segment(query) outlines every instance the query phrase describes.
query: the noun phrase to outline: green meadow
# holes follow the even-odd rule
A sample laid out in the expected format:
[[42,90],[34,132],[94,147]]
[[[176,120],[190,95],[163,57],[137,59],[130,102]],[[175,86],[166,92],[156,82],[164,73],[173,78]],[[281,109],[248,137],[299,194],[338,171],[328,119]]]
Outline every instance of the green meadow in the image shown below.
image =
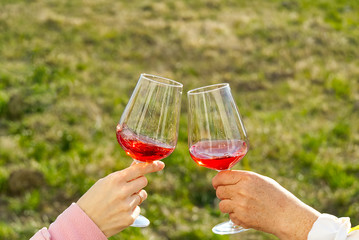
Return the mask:
[[49,226],[63,210],[78,199],[98,178],[131,165],[131,160],[116,142],[115,128],[141,73],[149,73],[177,80],[184,84],[178,145],[172,155],[164,160],[166,167],[162,172],[148,175],[149,183],[146,189],[150,197],[141,205],[141,213],[151,220],[149,228],[128,228],[110,239],[162,240],[203,239],[225,240],[244,239],[277,239],[273,236],[253,230],[231,236],[217,236],[210,231],[215,224],[227,220],[228,216],[220,213],[211,180],[216,175],[215,171],[197,166],[188,153],[187,138],[187,105],[186,92],[195,87],[224,82],[229,83],[241,114],[250,140],[250,149],[246,157],[233,168],[253,171],[272,177],[306,203],[322,212],[351,217],[353,226],[359,223],[359,1],[355,0],[182,0],[153,1],[77,0],[0,0],[0,240],[28,239],[40,228]]

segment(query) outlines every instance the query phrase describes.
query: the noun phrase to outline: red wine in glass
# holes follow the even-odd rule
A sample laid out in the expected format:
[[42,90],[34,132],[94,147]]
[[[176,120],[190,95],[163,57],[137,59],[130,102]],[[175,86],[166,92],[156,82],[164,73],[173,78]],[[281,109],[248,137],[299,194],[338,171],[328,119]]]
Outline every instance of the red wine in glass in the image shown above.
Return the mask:
[[132,130],[125,125],[125,126],[118,125],[116,129],[116,134],[118,143],[122,146],[126,153],[134,159],[143,162],[151,162],[165,158],[171,154],[175,148],[175,147],[151,138],[137,134]]
[[231,168],[245,156],[247,152],[247,145],[245,141],[241,140],[214,140],[210,141],[200,141],[191,146],[189,150],[192,158],[197,164],[201,166],[219,171],[223,170],[227,170]]

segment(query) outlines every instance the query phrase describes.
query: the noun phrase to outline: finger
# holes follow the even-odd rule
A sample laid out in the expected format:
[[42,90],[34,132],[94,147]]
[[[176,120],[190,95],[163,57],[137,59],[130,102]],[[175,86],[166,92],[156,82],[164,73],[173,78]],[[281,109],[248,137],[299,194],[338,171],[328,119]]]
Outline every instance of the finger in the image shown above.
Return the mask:
[[240,219],[238,215],[239,214],[237,214],[233,212],[231,213],[229,213],[229,217],[232,222],[238,226],[239,226],[243,227],[243,223]]
[[141,207],[137,206],[132,213],[131,216],[134,220],[140,215],[140,208]]
[[147,198],[148,195],[146,191],[145,190],[141,190],[138,195],[141,197],[141,203],[140,201],[139,205],[144,202]]
[[234,207],[231,200],[226,199],[221,201],[220,200],[219,207],[220,211],[223,213],[229,213],[233,212],[233,209]]
[[218,186],[216,190],[216,194],[217,198],[222,199],[220,200],[228,199],[232,199],[234,196],[237,190],[237,189],[232,187],[235,185],[228,185],[224,186]]
[[139,194],[135,194],[131,196],[130,195],[129,201],[129,205],[131,209],[133,209],[139,205],[141,203],[142,199],[140,195]]
[[138,178],[129,182],[128,182],[123,186],[122,191],[123,192],[125,196],[130,196],[138,192],[142,189],[147,186],[148,182],[147,178],[143,176],[142,176]]
[[165,165],[162,161],[155,161],[151,163],[137,163],[132,165],[124,170],[125,178],[128,181],[130,181],[144,175],[148,173],[155,172],[159,171],[163,169]]
[[129,204],[132,209],[133,209],[139,205],[144,201],[147,199],[147,192],[145,190],[141,190],[140,192],[133,195],[129,198],[129,202],[130,202]]
[[247,171],[235,170],[231,170],[229,171],[222,171],[217,174],[212,180],[212,184],[215,189],[219,186],[222,185],[233,185],[239,182],[244,176],[248,174],[248,172]]

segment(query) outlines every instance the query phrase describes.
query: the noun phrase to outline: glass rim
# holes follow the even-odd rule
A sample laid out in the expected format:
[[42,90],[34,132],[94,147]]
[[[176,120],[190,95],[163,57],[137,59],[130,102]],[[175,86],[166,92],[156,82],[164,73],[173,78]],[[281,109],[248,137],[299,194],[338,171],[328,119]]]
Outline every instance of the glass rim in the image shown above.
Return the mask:
[[[202,94],[215,91],[218,90],[228,87],[229,89],[229,84],[227,83],[221,83],[217,84],[209,85],[193,89],[190,90],[186,93],[189,95]],[[209,90],[206,90],[207,89]]]
[[[145,79],[156,83],[165,85],[173,87],[178,87],[182,88],[183,86],[183,84],[168,78],[163,77],[151,74],[143,73],[141,73],[140,77]],[[166,80],[167,82],[156,81],[156,77],[158,79]]]

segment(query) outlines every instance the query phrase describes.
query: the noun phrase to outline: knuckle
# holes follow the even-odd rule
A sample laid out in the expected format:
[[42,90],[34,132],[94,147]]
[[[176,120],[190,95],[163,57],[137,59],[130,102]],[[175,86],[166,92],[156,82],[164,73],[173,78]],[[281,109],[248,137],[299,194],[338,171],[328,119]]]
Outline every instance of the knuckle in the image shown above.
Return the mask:
[[251,177],[251,173],[246,171],[247,172],[243,172],[242,171],[241,176],[242,181],[246,181],[250,179]]
[[118,195],[117,193],[117,198],[121,200],[122,200],[128,197],[126,193],[125,195],[125,191],[119,191]]
[[126,172],[122,171],[118,171],[120,172],[113,173],[113,180],[116,182],[120,182],[124,181],[126,176]]
[[137,172],[141,174],[141,175],[146,173],[148,170],[150,164],[146,163],[137,163],[136,165],[135,163],[136,170]]
[[248,185],[244,184],[242,186],[241,184],[240,191],[241,195],[246,196],[247,196],[248,192],[247,186]]
[[144,187],[145,185],[146,187],[148,183],[148,179],[147,178],[143,176],[142,179]]
[[227,211],[227,205],[225,201],[221,201],[219,204],[219,208],[221,212],[226,213]]
[[131,212],[133,209],[133,207],[129,204],[128,203],[125,207],[125,211],[127,212]]
[[249,198],[243,197],[239,200],[241,201],[238,201],[238,206],[242,208],[242,211],[246,210],[247,208],[248,210],[248,206],[250,202],[248,199]]
[[121,207],[121,210],[124,212],[130,212],[132,210],[130,204],[129,203],[125,203],[127,204],[123,204]]
[[243,208],[246,209],[248,208],[248,202],[249,202],[247,198],[244,198],[240,201],[242,202],[240,203]]
[[137,180],[136,178],[137,183],[140,187],[141,188],[145,187],[146,185],[147,187],[148,182],[147,178],[143,176],[139,177]]
[[132,225],[134,222],[136,218],[131,215],[129,215],[124,221],[127,226]]
[[224,195],[224,191],[223,187],[218,187],[216,191],[216,194],[217,198],[222,199]]
[[147,164],[146,167],[145,171],[148,172],[154,171],[156,169],[156,165],[153,163],[149,164]]
[[246,172],[246,180],[252,182],[256,180],[258,175],[252,172]]
[[117,211],[121,213],[125,213],[129,211],[130,209],[129,205],[127,204],[122,203],[122,205],[121,203],[118,207],[118,210]]

